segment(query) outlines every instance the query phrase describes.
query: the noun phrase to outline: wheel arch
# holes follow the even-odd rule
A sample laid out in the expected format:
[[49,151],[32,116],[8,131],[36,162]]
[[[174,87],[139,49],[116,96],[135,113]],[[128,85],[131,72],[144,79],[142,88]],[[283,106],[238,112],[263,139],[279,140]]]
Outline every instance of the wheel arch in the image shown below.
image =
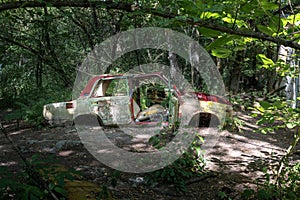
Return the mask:
[[73,121],[74,121],[75,124],[82,125],[92,125],[90,126],[98,125],[103,126],[103,122],[99,116],[95,114],[89,113],[84,113],[86,114],[81,114],[76,116]]
[[202,111],[195,113],[189,122],[189,126],[196,127],[209,127],[211,126],[216,127],[220,125],[221,124],[219,118],[214,113],[204,112],[200,112]]

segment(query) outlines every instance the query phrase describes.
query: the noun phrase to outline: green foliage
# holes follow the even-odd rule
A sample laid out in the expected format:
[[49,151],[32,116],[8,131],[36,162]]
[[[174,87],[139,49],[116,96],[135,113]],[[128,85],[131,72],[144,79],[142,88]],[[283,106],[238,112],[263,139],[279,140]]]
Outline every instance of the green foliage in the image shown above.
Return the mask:
[[8,167],[0,167],[0,199],[20,199],[24,200],[43,199],[47,199],[51,198],[50,191],[56,194],[62,198],[60,199],[65,199],[67,196],[67,192],[64,187],[66,180],[73,180],[74,176],[77,172],[70,170],[61,170],[59,165],[48,165],[51,163],[56,162],[50,158],[45,159],[41,159],[38,155],[33,155],[29,162],[31,166],[33,166],[35,171],[38,172],[44,182],[48,184],[48,190],[35,180],[30,173],[26,170],[26,166],[24,166],[24,170],[20,170],[16,175],[10,172]]
[[16,98],[16,99],[12,106],[14,110],[13,112],[7,115],[6,115],[4,119],[9,121],[16,120],[25,120],[25,121],[37,126],[43,125],[44,121],[43,115],[43,107],[45,104],[60,101],[72,99],[70,97],[70,92],[67,92],[60,90],[55,91],[51,90],[50,91],[44,90],[34,90],[30,92],[25,94],[20,95],[20,97]]
[[234,115],[231,117],[226,118],[225,125],[223,128],[223,129],[228,130],[232,132],[242,132],[241,126],[242,128],[244,124],[244,122],[240,119],[239,118],[239,117],[235,115]]
[[[193,177],[198,177],[204,174],[205,160],[202,153],[200,146],[204,141],[201,136],[197,135],[196,139],[192,143],[188,151],[184,152],[182,156],[170,165],[167,166],[162,169],[152,172],[147,174],[146,178],[146,182],[151,185],[162,183],[173,184],[177,191],[187,192],[186,185],[187,180]],[[163,133],[162,137],[155,136],[151,138],[149,142],[155,147],[159,149],[166,145],[166,144],[169,139],[168,133]]]
[[218,194],[219,198],[223,200],[223,199],[230,200],[232,199],[229,197],[228,196],[225,192],[221,191],[219,191]]
[[261,95],[257,92],[253,92],[251,93],[242,93],[235,95],[231,95],[229,96],[229,100],[231,103],[235,111],[236,110],[249,110],[252,106],[253,108],[254,101],[254,97],[260,96]]
[[220,58],[226,58],[230,56],[232,52],[232,51],[226,48],[216,48],[218,49],[213,49],[212,51],[212,55],[217,57]]
[[121,172],[117,170],[113,170],[112,175],[111,173],[110,178],[106,184],[102,185],[101,190],[97,197],[97,200],[108,199],[112,199],[111,194],[109,191],[109,187],[115,187],[117,186],[117,182],[120,178],[121,174]]
[[114,170],[112,174],[110,182],[111,184],[111,186],[116,187],[117,186],[117,182],[121,175],[121,172],[117,170]]
[[273,65],[274,67],[274,63],[271,59],[267,58],[264,54],[259,54],[255,57],[262,63],[261,67],[267,68],[267,69],[272,67]]
[[109,197],[108,187],[104,185],[103,184],[102,189],[97,198],[97,200],[99,200],[108,199]]
[[27,100],[29,101],[25,103],[27,104],[20,102],[15,102],[15,106],[17,106],[17,110],[14,111],[6,116],[5,117],[4,119],[9,121],[16,120],[24,120],[28,122],[32,123],[36,125],[40,125],[44,122],[42,114],[43,108],[42,110],[44,103],[45,105],[47,101],[45,99],[41,98],[42,99],[38,99],[37,102],[30,99]]
[[[298,65],[292,65],[287,63],[280,59],[275,62],[271,59],[267,57],[263,54],[259,54],[255,56],[260,63],[258,66],[259,68],[263,68],[267,70],[272,71],[272,70],[276,71],[277,75],[282,77],[287,76],[293,77],[296,78],[299,76],[300,70],[300,66]],[[295,55],[292,55],[292,58],[297,59]]]
[[251,115],[255,117],[256,117],[260,115],[260,119],[257,122],[258,125],[266,125],[268,126],[264,126],[259,130],[263,133],[266,134],[266,133],[275,131],[281,128],[293,129],[300,126],[300,120],[299,122],[300,114],[300,109],[298,108],[294,109],[289,106],[289,102],[287,102],[280,98],[276,97],[272,99],[271,98],[271,102],[263,101],[261,101],[255,104],[254,110],[259,112],[255,112]]
[[299,188],[300,180],[300,163],[291,166],[288,162],[288,158],[293,152],[300,139],[300,120],[299,122],[300,114],[300,109],[298,108],[293,109],[289,106],[289,102],[284,101],[278,97],[274,97],[269,101],[261,101],[256,104],[254,108],[256,112],[252,115],[255,117],[260,116],[260,118],[256,123],[263,126],[259,129],[262,133],[266,134],[270,132],[275,132],[279,129],[283,129],[284,128],[293,131],[294,129],[294,139],[292,143],[287,150],[286,154],[282,158],[279,162],[279,166],[275,175],[275,183],[271,182],[271,176],[265,169],[266,178],[266,182],[264,187],[259,189],[256,194],[258,199],[296,199],[300,194],[300,186]]
[[257,27],[259,30],[260,31],[263,33],[268,34],[266,35],[271,35],[271,37],[274,33],[274,30],[273,30],[268,26],[261,25],[257,25]]
[[283,172],[283,176],[284,178],[280,183],[280,185],[271,182],[271,178],[272,174],[269,174],[265,168],[263,171],[265,174],[266,179],[265,183],[261,186],[259,187],[257,191],[255,191],[252,189],[245,189],[242,194],[242,199],[256,199],[261,200],[282,199],[291,200],[298,199],[300,195],[300,163],[285,168]]
[[[172,1],[160,0],[158,1],[139,1],[138,5],[141,9],[137,9],[132,12],[121,10],[113,11],[100,6],[93,9],[85,8],[76,8],[65,7],[58,9],[51,7],[43,7],[9,10],[0,13],[1,30],[0,49],[1,78],[0,99],[5,99],[5,103],[17,101],[20,96],[30,92],[35,88],[53,89],[53,84],[64,90],[71,86],[76,72],[75,68],[80,64],[86,55],[96,44],[101,42],[110,36],[121,31],[139,27],[153,26],[166,27],[180,31],[192,37],[207,49],[221,63],[220,68],[226,84],[229,85],[234,72],[241,71],[240,81],[252,77],[264,77],[265,73],[260,76],[256,67],[256,54],[265,56],[257,56],[258,60],[270,57],[275,58],[276,50],[269,50],[269,46],[278,45],[248,37],[244,37],[234,34],[235,31],[254,32],[259,32],[297,42],[300,35],[298,22],[300,18],[297,7],[292,14],[285,8],[290,6],[288,1],[284,1],[279,4],[268,0],[249,0],[235,1],[229,0],[223,1],[219,0],[197,1],[188,0]],[[116,61],[111,71],[126,71],[131,67],[150,62],[160,62],[169,64],[168,55],[158,56],[160,52],[153,53],[147,50],[142,50],[138,52],[131,52],[124,56],[120,62]],[[204,85],[191,71],[191,67],[179,59],[178,65],[183,73],[189,75],[187,80],[196,79],[194,85]],[[171,19],[157,16],[153,13],[145,14],[146,10],[152,10],[177,16]],[[219,30],[214,30],[214,24],[233,31],[229,34]],[[30,119],[35,113],[14,114],[16,119],[18,115],[28,115]],[[281,16],[275,13],[280,9],[285,14]],[[147,59],[145,55],[149,53],[153,59]],[[31,104],[20,101],[27,106],[31,106]],[[211,25],[211,27],[205,27],[200,24]],[[136,4],[135,0],[126,2]],[[286,69],[285,75],[292,69]],[[197,23],[192,25],[186,21]],[[261,66],[271,66],[265,64]],[[42,119],[37,119],[38,123]]]
[[[75,74],[75,69],[82,61],[85,56],[96,44],[101,42],[113,34],[138,27],[155,26],[172,28],[190,35],[207,49],[215,58],[226,85],[230,87],[232,78],[238,73],[238,83],[243,82],[245,90],[257,83],[266,86],[268,72],[275,72],[280,76],[289,75],[293,77],[299,74],[299,66],[292,67],[282,62],[275,62],[278,44],[274,44],[249,37],[235,36],[234,31],[243,31],[247,33],[259,32],[267,35],[294,42],[298,42],[300,38],[300,17],[299,8],[292,5],[297,1],[291,1],[249,0],[209,0],[203,1],[185,0],[173,1],[160,0],[158,1],[138,1],[138,7],[160,12],[166,14],[170,13],[178,16],[172,19],[155,16],[155,12],[150,14],[138,9],[133,12],[127,12],[123,10],[112,10],[101,7],[78,8],[62,7],[58,9],[52,7],[17,9],[0,12],[0,62],[1,66],[0,75],[0,98],[2,108],[13,107],[15,111],[7,116],[5,120],[12,120],[21,119],[38,125],[43,123],[42,112],[43,105],[52,102],[70,100],[70,87]],[[271,103],[263,101],[254,106],[257,112],[253,115],[261,117],[258,122],[262,127],[261,132],[265,133],[278,130],[279,128],[296,129],[299,125],[299,109],[292,109],[281,99],[273,99]],[[204,160],[198,156],[201,151],[199,146],[194,146],[172,165],[154,173],[151,180],[174,183],[183,190],[185,180],[201,171]],[[123,57],[110,71],[125,72],[130,68],[140,64],[152,62],[169,63],[166,53],[160,57],[161,52],[144,51],[144,53],[132,52]],[[6,179],[6,192],[13,190],[16,196],[27,193],[26,198],[33,199],[45,195],[38,186],[19,184],[13,176]],[[192,77],[191,67],[178,58],[180,68],[188,80],[195,80],[194,84],[201,87],[205,84],[199,80],[200,75]],[[231,99],[235,108],[246,110],[253,105],[253,101],[237,96]],[[150,142],[159,149],[166,144],[169,139],[169,133],[163,133],[158,137],[153,137]],[[255,193],[261,198],[271,198],[278,194],[272,187]],[[227,123],[237,131],[243,124],[236,115]],[[210,25],[213,29],[215,24],[222,28],[232,30],[231,35],[222,31],[205,28],[200,25]],[[250,190],[244,193],[247,197],[254,196],[254,192]],[[148,104],[146,98],[142,98],[142,104],[145,108]],[[59,187],[51,186],[50,188],[60,191]],[[145,58],[148,53],[155,59]],[[137,4],[135,0],[125,2]],[[221,194],[223,198],[227,198],[225,194]],[[190,23],[186,23],[188,18]]]

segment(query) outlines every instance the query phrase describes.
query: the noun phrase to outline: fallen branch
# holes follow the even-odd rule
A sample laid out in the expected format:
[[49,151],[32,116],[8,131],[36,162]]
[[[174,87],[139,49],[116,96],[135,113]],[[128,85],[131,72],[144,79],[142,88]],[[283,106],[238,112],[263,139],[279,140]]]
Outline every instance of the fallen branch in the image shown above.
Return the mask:
[[265,95],[265,98],[264,96],[263,101],[267,100],[269,97],[270,96],[286,88],[286,86],[281,86],[283,87],[280,87],[272,91]]
[[186,186],[202,181],[208,178],[217,177],[217,173],[211,172],[209,173],[207,173],[200,177],[196,178],[186,181]]

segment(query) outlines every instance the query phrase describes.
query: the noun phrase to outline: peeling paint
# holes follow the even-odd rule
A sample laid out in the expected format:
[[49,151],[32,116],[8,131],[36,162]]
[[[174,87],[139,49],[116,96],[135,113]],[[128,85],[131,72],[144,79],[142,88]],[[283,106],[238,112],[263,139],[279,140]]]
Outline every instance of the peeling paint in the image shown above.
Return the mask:
[[[93,91],[89,92],[89,96],[85,96],[72,101],[48,104],[44,106],[43,115],[46,120],[53,124],[65,123],[67,121],[71,121],[79,115],[88,114],[98,115],[104,125],[121,125],[144,121],[147,122],[154,122],[161,121],[168,122],[171,126],[180,121],[187,123],[190,118],[182,119],[182,113],[188,113],[190,117],[199,113],[206,113],[215,115],[221,123],[225,121],[226,115],[224,115],[225,111],[229,116],[232,111],[232,107],[226,104],[210,101],[199,100],[199,105],[190,105],[189,100],[174,91],[168,94],[169,89],[167,84],[163,84],[168,82],[163,76],[159,76],[159,74],[150,75],[139,77],[139,75],[133,76],[114,76],[105,77],[94,83]],[[147,82],[147,80],[158,80],[161,82],[155,81],[155,87]],[[133,88],[129,88],[129,80],[133,79],[136,84],[131,86]],[[134,95],[133,92],[139,90],[138,94],[139,96]],[[67,108],[67,104],[71,104],[71,108]],[[183,100],[183,104],[178,104]],[[161,90],[154,90],[158,88]]]

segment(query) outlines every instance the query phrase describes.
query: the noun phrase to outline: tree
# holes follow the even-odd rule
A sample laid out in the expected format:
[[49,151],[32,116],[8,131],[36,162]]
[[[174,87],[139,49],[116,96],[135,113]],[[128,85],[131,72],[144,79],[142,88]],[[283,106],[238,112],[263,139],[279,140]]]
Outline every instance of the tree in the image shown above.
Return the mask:
[[[256,90],[263,92],[266,97],[270,96],[281,90],[284,78],[287,74],[291,75],[298,66],[280,62],[278,55],[281,45],[292,49],[296,52],[300,50],[300,2],[295,0],[284,1],[266,0],[196,0],[129,0],[125,1],[83,0],[74,1],[42,0],[37,1],[33,0],[24,1],[2,0],[0,4],[0,75],[1,81],[0,98],[7,102],[1,106],[13,106],[22,109],[21,116],[33,116],[30,111],[37,109],[36,113],[41,114],[40,110],[44,104],[55,100],[60,101],[69,99],[71,87],[76,74],[77,67],[96,44],[100,43],[112,35],[125,30],[142,27],[167,27],[186,34],[198,41],[210,54],[216,62],[219,70],[229,91],[234,94]],[[151,62],[157,62],[179,67],[187,79],[199,90],[205,91],[205,82],[201,79],[202,75],[181,58],[170,52],[149,49],[145,49],[126,54],[107,69],[104,73],[117,73],[126,72],[132,67]],[[190,62],[194,64],[200,61],[191,45]],[[297,121],[296,115],[291,115],[291,122]],[[294,101],[298,95],[295,90]],[[276,114],[282,114],[282,111],[278,112],[275,108]],[[285,121],[288,127],[292,125]],[[272,117],[274,113],[267,115]],[[271,108],[275,107],[267,104]]]

